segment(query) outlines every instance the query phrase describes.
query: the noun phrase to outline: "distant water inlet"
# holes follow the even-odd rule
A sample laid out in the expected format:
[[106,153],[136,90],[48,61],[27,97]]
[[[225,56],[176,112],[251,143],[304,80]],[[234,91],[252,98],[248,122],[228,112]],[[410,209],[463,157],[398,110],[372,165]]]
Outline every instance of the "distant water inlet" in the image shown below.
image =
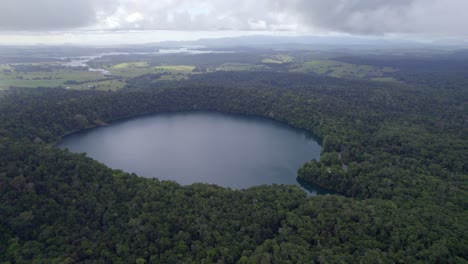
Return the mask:
[[[85,152],[91,157],[113,168],[135,173],[141,176],[150,178],[155,177],[162,180],[173,180],[183,185],[201,182],[239,189],[265,184],[299,184],[296,180],[297,170],[306,161],[320,158],[321,147],[312,136],[303,130],[296,129],[284,124],[263,118],[207,112],[182,112],[157,114],[116,122],[108,126],[85,130],[65,137],[58,147],[67,148],[73,152]],[[302,186],[313,195],[321,191],[311,186]]]

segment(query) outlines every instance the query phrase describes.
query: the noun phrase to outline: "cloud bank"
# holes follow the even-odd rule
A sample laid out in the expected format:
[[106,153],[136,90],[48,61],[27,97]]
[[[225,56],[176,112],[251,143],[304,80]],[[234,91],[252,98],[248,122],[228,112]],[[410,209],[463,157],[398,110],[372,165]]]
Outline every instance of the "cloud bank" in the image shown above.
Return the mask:
[[59,0],[0,0],[0,30],[5,31],[92,30],[229,30],[296,31],[316,33],[321,32],[334,32],[364,35],[380,35],[389,33],[420,34],[437,34],[464,35],[468,34],[468,17],[465,13],[468,8],[468,1],[464,0],[299,0],[197,0],[80,0],[73,1]]

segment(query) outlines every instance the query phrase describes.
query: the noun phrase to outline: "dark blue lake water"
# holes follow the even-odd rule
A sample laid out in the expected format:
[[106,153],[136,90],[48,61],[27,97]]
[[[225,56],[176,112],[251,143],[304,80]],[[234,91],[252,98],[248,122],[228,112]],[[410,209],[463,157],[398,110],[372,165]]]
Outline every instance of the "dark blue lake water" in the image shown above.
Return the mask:
[[[173,180],[183,185],[199,182],[215,184],[238,189],[265,184],[299,184],[296,180],[297,170],[304,162],[320,158],[321,147],[313,137],[306,132],[275,121],[263,118],[207,112],[181,112],[177,113],[165,113],[146,116],[115,122],[110,125],[86,130],[66,136],[57,146],[61,148],[67,148],[73,152],[85,152],[91,157],[113,168],[135,173],[141,176],[149,178],[155,177],[162,180]],[[321,191],[311,186],[306,186],[312,195]]]

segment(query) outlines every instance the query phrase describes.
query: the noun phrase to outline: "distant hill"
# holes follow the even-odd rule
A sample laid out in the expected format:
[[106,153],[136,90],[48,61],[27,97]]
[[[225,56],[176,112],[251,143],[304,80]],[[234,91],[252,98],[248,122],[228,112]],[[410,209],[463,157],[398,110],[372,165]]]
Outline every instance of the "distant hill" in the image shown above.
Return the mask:
[[273,46],[289,48],[308,46],[312,45],[323,48],[328,47],[345,46],[354,46],[362,48],[367,46],[370,47],[405,47],[409,47],[422,45],[422,43],[396,39],[386,39],[370,37],[358,37],[336,36],[271,36],[258,35],[254,36],[229,37],[225,38],[206,38],[194,41],[167,41],[150,44],[148,45],[165,46],[163,47],[188,46],[223,47],[258,47]]

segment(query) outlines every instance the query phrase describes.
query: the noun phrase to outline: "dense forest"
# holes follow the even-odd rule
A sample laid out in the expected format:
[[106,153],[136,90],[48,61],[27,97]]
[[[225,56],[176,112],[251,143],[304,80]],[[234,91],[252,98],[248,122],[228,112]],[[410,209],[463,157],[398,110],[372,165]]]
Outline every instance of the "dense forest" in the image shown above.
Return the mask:
[[[468,168],[468,119],[466,77],[452,72],[429,75],[407,74],[407,84],[339,79],[308,74],[271,72],[217,72],[193,76],[188,80],[159,82],[160,75],[146,75],[130,80],[126,88],[116,92],[64,90],[60,88],[12,89],[2,96],[0,107],[0,262],[17,263],[297,263],[468,263],[468,197],[467,190]],[[205,110],[268,117],[314,133],[321,141],[323,148],[320,161],[311,161],[298,168],[298,176],[301,180],[335,191],[334,195],[309,197],[297,187],[280,185],[260,186],[244,190],[233,190],[206,184],[183,186],[173,182],[141,178],[136,175],[108,168],[83,154],[76,154],[50,147],[65,134],[120,119],[151,113],[189,110]],[[425,85],[427,78],[433,78],[433,85]]]

